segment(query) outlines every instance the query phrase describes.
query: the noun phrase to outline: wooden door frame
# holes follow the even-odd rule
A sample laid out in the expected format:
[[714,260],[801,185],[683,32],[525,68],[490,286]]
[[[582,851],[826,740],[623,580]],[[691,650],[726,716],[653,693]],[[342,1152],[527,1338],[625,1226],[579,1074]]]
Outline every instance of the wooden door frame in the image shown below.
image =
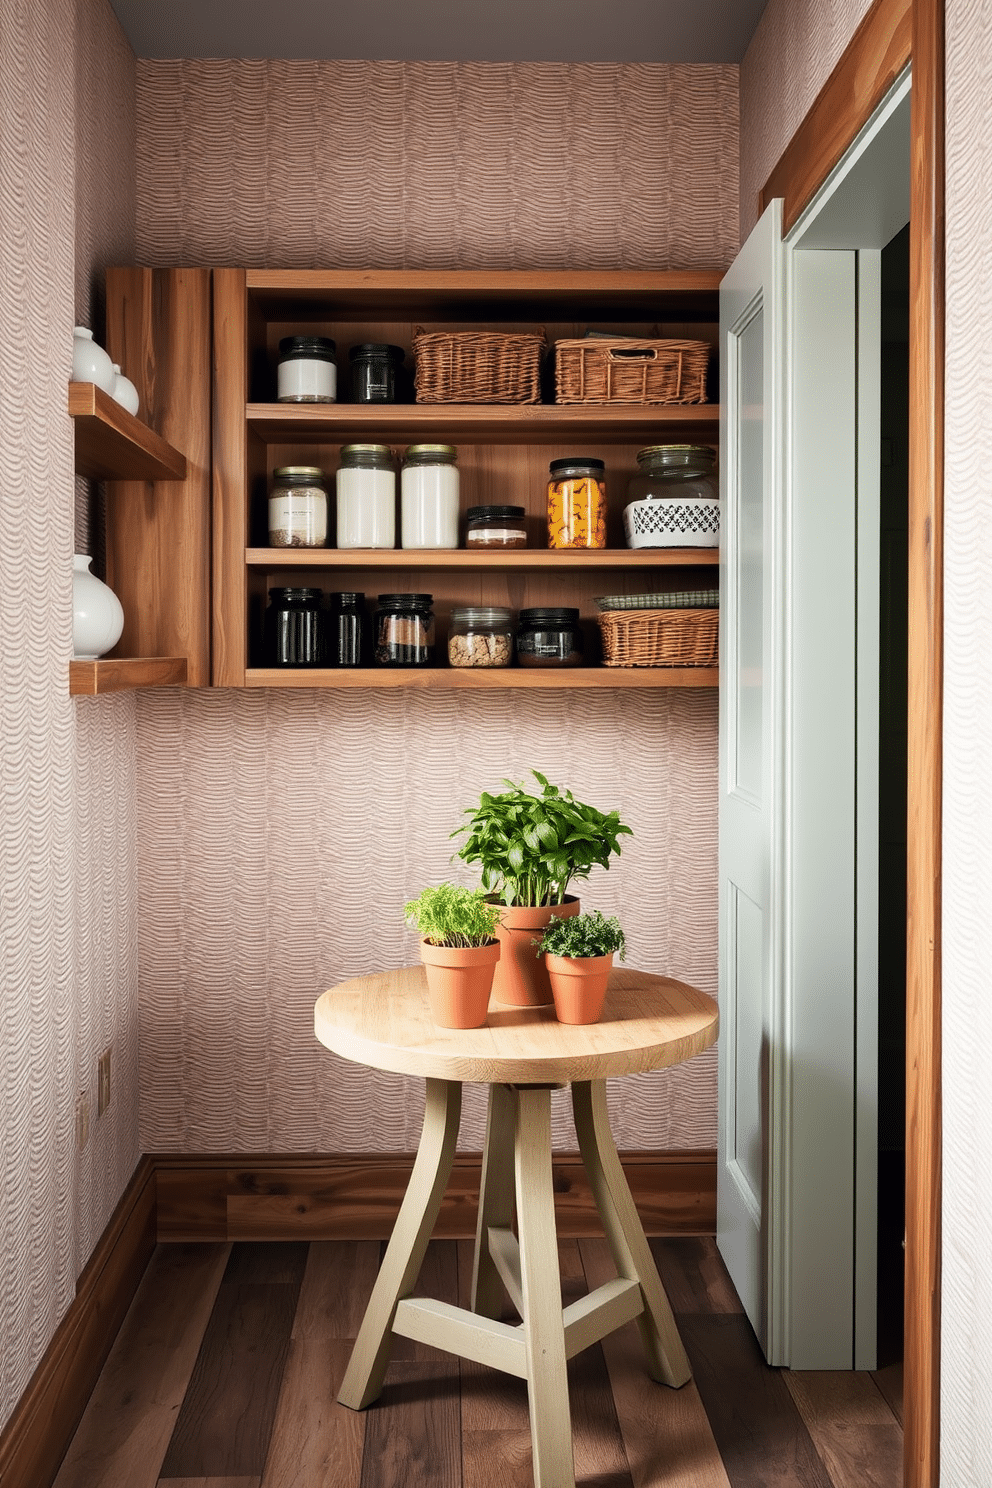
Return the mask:
[[939,1477],[941,1174],[941,838],[942,800],[944,296],[944,0],[875,0],[759,195],[760,211],[774,196],[784,198],[784,232],[793,225],[907,65],[911,62],[909,525],[906,1058],[906,1250],[904,1412],[904,1488],[937,1488]]

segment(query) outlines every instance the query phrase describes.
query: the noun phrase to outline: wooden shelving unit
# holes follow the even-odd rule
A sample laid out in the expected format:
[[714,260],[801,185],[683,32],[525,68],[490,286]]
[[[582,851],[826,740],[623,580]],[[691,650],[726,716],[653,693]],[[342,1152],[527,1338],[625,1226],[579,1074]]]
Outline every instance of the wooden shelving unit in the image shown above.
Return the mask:
[[69,413],[74,422],[75,456],[75,473],[92,480],[179,481],[185,479],[187,471],[186,457],[142,421],[131,414],[102,389],[91,383],[71,382],[68,391]]
[[71,660],[69,670],[70,696],[93,696],[140,688],[186,685],[187,679],[187,658],[145,658],[110,657],[93,660]]
[[[719,443],[719,408],[714,404],[677,407],[570,405],[359,405],[350,402],[345,378],[336,405],[291,405],[274,402],[274,373],[281,336],[302,332],[334,338],[339,368],[348,368],[348,346],[365,341],[391,342],[409,350],[415,329],[544,329],[548,343],[592,328],[717,340],[719,273],[255,270],[218,269],[213,272],[215,391],[212,458],[214,483],[212,680],[214,685],[244,687],[556,688],[714,686],[716,670],[695,668],[459,669],[284,670],[265,667],[260,624],[270,586],[289,583],[341,589],[426,591],[435,597],[439,655],[444,656],[450,607],[457,604],[577,605],[595,655],[597,595],[712,587],[717,550],[627,550],[620,524],[626,481],[636,469],[636,451],[651,443]],[[531,547],[503,552],[270,549],[266,544],[266,501],[270,470],[282,464],[307,463],[335,471],[343,442],[381,442],[398,446],[419,441],[457,444],[462,506],[512,502],[526,508]],[[571,454],[596,455],[606,461],[611,510],[607,550],[551,553],[544,546],[545,492],[549,460]]]

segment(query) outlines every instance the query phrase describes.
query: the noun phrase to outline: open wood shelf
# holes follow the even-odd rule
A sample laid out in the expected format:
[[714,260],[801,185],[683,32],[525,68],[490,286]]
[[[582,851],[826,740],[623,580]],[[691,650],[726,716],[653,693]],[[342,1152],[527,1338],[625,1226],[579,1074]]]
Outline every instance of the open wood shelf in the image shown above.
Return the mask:
[[102,389],[91,383],[71,382],[68,389],[68,411],[74,422],[76,474],[96,480],[179,481],[186,479],[187,458],[147,425],[131,414]]
[[609,688],[709,688],[718,686],[718,668],[697,667],[669,668],[591,666],[568,668],[455,668],[449,667],[399,668],[247,668],[245,675],[246,687],[287,688],[400,688],[424,690],[487,690],[524,689],[587,690]]
[[93,696],[146,687],[183,686],[187,681],[187,659],[183,657],[154,657],[150,658],[100,658],[93,660],[71,660],[69,667],[69,690],[71,696]]
[[528,548],[484,549],[400,549],[282,548],[258,547],[246,549],[246,567],[270,572],[292,568],[312,569],[323,568],[366,570],[409,569],[508,570],[546,570],[560,574],[572,570],[633,570],[675,567],[716,566],[720,560],[717,548],[621,549],[580,549],[558,550]]

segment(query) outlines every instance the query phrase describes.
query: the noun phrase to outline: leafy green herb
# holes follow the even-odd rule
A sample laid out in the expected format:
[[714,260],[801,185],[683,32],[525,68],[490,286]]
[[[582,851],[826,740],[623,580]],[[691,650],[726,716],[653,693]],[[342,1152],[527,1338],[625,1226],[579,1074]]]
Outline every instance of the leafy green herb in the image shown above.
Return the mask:
[[571,792],[550,784],[539,771],[531,771],[542,788],[538,796],[509,780],[503,782],[510,788],[501,794],[482,793],[479,805],[465,810],[469,820],[450,835],[468,834],[458,856],[465,861],[482,865],[482,887],[508,905],[534,906],[562,904],[570,881],[587,878],[593,865],[608,869],[610,855],[620,855],[619,836],[633,833],[630,827],[622,823],[617,810],[606,813],[575,800]]
[[625,936],[618,919],[614,917],[607,918],[601,911],[597,910],[569,917],[554,917],[540,939],[534,939],[532,943],[538,947],[537,956],[547,952],[555,955],[577,959],[596,957],[618,952],[620,960],[625,960]]
[[488,902],[482,889],[470,889],[443,882],[440,886],[424,888],[417,898],[407,903],[404,908],[405,920],[433,945],[453,947],[476,947],[491,943],[495,938],[500,916],[499,906]]

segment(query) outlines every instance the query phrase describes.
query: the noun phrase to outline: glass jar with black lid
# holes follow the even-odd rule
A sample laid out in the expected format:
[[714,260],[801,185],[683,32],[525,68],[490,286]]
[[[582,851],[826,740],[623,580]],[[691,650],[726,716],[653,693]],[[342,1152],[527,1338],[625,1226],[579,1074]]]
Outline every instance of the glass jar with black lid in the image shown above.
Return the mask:
[[279,342],[279,358],[277,372],[277,400],[281,402],[327,403],[336,401],[336,342],[329,337],[299,335],[281,338]]
[[366,659],[366,622],[364,593],[349,591],[336,591],[327,593],[325,601],[325,639],[326,666],[358,667],[364,664]]
[[527,547],[527,536],[524,507],[513,505],[470,506],[466,514],[466,547]]
[[351,368],[351,389],[353,401],[360,404],[381,403],[392,403],[397,401],[397,373],[404,359],[404,350],[399,346],[382,343],[364,343],[352,347],[349,352]]
[[324,620],[321,610],[322,591],[318,588],[304,587],[273,587],[269,593],[269,603],[265,613],[265,652],[267,664],[274,667],[319,667],[325,665]]
[[584,638],[579,622],[579,609],[567,607],[531,607],[520,609],[516,639],[517,662],[522,667],[569,667],[582,665],[584,658]]
[[379,666],[425,666],[433,663],[435,648],[435,620],[432,607],[433,595],[421,593],[379,594],[374,623],[374,661]]

